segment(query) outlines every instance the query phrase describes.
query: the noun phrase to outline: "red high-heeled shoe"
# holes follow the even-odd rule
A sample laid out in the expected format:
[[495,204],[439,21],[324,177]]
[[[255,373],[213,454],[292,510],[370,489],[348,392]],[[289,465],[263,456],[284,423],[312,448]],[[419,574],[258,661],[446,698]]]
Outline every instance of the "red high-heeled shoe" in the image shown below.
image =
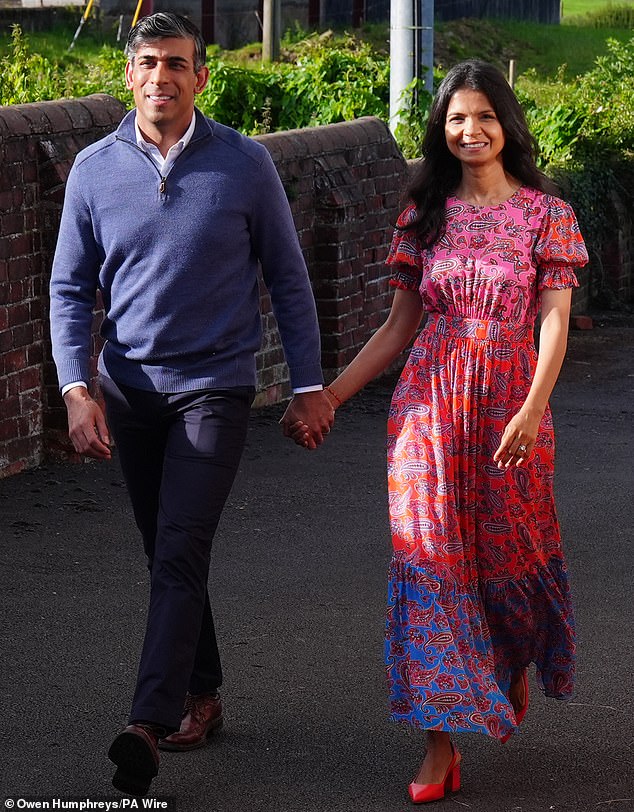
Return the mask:
[[[524,688],[524,702],[521,708],[515,712],[516,724],[519,727],[525,716],[528,708],[529,700],[528,670],[524,669],[522,673],[522,680]],[[509,739],[514,731],[509,732],[499,740],[502,744],[506,743]]]
[[444,798],[446,792],[457,792],[460,788],[460,765],[461,757],[459,751],[451,744],[453,755],[442,782],[435,784],[418,784],[414,782],[410,783],[408,788],[410,797],[413,803],[417,804],[435,801]]

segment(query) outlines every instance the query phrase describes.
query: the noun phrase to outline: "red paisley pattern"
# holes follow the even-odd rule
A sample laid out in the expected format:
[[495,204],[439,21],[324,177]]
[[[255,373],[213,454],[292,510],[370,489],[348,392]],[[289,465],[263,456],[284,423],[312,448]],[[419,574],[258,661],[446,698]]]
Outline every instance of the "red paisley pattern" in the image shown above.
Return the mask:
[[413,348],[393,396],[388,423],[388,466],[389,504],[394,553],[390,568],[386,638],[386,659],[392,718],[425,729],[480,732],[499,738],[515,728],[515,717],[507,696],[513,672],[535,662],[539,681],[547,696],[567,699],[573,692],[575,651],[573,613],[553,496],[554,438],[550,411],[544,415],[535,449],[527,466],[500,471],[492,460],[507,422],[520,409],[530,386],[536,362],[532,331],[541,289],[576,286],[575,268],[587,263],[586,251],[572,208],[557,198],[523,187],[504,203],[494,207],[473,207],[452,197],[447,202],[447,232],[434,247],[423,250],[409,226],[416,214],[412,206],[401,214],[390,252],[394,286],[419,291],[429,317]]

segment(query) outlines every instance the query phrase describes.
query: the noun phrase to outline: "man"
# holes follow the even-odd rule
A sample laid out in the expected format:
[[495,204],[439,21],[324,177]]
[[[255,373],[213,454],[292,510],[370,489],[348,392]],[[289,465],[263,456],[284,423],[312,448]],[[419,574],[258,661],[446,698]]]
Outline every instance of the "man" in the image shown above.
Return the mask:
[[[159,13],[141,20],[129,33],[125,82],[134,95],[135,107],[115,132],[79,153],[69,176],[51,282],[51,323],[54,356],[68,416],[70,437],[77,452],[102,460],[109,460],[112,431],[151,573],[149,612],[129,724],[113,741],[108,755],[117,767],[112,784],[127,794],[144,795],[158,771],[160,749],[185,750],[201,746],[223,722],[219,691],[222,675],[207,587],[211,543],[241,456],[255,385],[255,357],[261,338],[257,268],[260,262],[278,323],[295,393],[284,421],[301,420],[311,427],[311,447],[319,445],[333,423],[333,411],[322,389],[318,328],[313,297],[287,200],[271,159],[263,146],[203,116],[193,104],[207,83],[205,44],[197,28],[179,14]],[[102,332],[106,342],[98,363],[107,419],[88,392],[91,318],[97,287],[106,306]]]

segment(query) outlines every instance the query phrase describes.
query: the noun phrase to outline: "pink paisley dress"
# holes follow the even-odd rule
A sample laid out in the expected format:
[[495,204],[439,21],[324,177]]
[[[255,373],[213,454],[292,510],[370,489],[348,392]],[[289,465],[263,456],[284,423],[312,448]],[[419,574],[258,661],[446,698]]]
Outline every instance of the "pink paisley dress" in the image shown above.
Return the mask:
[[569,698],[573,691],[575,659],[574,619],[553,496],[554,438],[550,410],[544,414],[534,452],[525,466],[499,470],[492,459],[508,420],[519,410],[529,390],[537,357],[532,335],[542,289],[576,287],[575,269],[587,264],[586,250],[572,209],[562,200],[523,186],[508,201],[496,206],[476,207],[451,197],[447,201],[447,232],[433,247],[424,249],[408,226],[417,214],[411,206],[400,215],[389,254],[393,286],[418,291],[429,316],[414,345],[393,396],[388,423],[388,479],[390,519],[394,553],[390,564],[385,649],[392,719],[423,729],[483,733],[499,739],[516,728],[514,712],[507,697],[512,673],[535,662],[540,686],[548,697]]

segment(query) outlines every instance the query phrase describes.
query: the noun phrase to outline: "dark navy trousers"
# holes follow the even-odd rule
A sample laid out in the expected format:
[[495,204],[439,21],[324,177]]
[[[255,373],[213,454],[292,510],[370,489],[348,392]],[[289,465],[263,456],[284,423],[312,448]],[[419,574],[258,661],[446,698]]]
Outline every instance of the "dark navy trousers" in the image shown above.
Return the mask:
[[129,388],[102,375],[101,386],[110,430],[114,439],[137,524],[141,532],[150,572],[150,598],[147,625],[129,723],[144,721],[163,726],[169,732],[179,729],[186,692],[197,694],[216,690],[222,684],[222,671],[208,591],[208,578],[212,541],[239,464],[246,437],[248,418],[255,391],[250,387],[168,394]]

